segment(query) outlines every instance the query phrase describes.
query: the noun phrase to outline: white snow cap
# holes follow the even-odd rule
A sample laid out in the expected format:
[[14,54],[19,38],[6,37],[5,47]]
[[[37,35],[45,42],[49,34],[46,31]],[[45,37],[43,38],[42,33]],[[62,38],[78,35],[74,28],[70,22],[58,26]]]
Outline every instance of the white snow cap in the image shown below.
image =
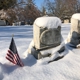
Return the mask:
[[80,20],[80,13],[75,13],[77,14],[73,14],[72,17],[72,18]]
[[56,27],[61,26],[61,20],[57,17],[48,17],[44,16],[46,17],[40,17],[35,20],[34,24],[38,25],[37,26],[45,28],[45,27],[50,28],[58,28]]

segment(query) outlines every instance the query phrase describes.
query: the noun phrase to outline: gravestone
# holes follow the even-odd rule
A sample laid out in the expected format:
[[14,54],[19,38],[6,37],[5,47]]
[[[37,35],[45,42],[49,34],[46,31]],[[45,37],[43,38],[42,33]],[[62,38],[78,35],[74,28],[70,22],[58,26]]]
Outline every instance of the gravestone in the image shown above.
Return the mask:
[[74,46],[78,46],[76,45],[80,44],[80,14],[78,13],[74,14],[73,13],[71,20],[71,28],[70,32],[68,36],[67,42],[68,42],[74,45]]
[[12,26],[19,26],[19,23],[17,22],[15,23],[13,23]]
[[21,25],[25,25],[25,23],[26,22],[22,21],[17,23],[19,23],[19,27]]
[[[50,17],[46,16],[48,17],[44,16],[46,17],[40,17],[35,20],[33,26],[33,35],[34,47],[31,48],[30,51],[31,49],[31,53],[36,59],[40,59],[44,57],[48,57],[52,54],[50,53],[49,53],[42,55],[41,52],[42,51],[46,50],[44,51],[52,49],[60,45],[62,41],[61,30],[61,20],[57,17]],[[56,51],[58,52],[60,52],[64,51],[65,47],[63,45],[60,49],[61,50]]]
[[[45,49],[48,48],[55,47],[59,45],[60,45],[61,41],[61,26],[60,19],[56,17],[57,18],[53,17],[41,17],[37,19],[36,19],[33,26],[33,30],[34,44],[36,49],[39,50]],[[46,19],[46,23],[45,21]]]
[[0,26],[6,26],[6,21],[4,20],[0,20]]

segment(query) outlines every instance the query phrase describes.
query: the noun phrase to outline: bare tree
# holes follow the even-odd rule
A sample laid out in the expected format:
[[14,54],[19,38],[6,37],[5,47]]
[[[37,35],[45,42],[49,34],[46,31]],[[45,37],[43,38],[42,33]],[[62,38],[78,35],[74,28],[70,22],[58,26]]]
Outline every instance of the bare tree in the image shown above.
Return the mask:
[[0,10],[5,9],[6,10],[11,7],[15,5],[17,2],[17,0],[0,0]]
[[33,0],[27,0],[27,3],[24,9],[26,16],[26,20],[31,20],[33,22],[36,18],[40,16],[40,12],[34,3]]
[[5,19],[10,23],[11,26],[12,24],[12,23],[17,21],[16,11],[13,9],[8,9],[6,12],[6,14],[9,16]]
[[46,8],[48,12],[52,14],[61,18],[66,15],[67,16],[69,16],[70,17],[73,13],[78,12],[80,11],[80,0],[46,0],[45,5]]
[[39,10],[34,3],[34,0],[19,0],[15,5],[14,9],[13,7],[11,7],[6,10],[6,14],[8,15],[8,18],[5,19],[11,24],[14,22],[25,21],[25,22],[28,21],[32,22],[33,24],[33,22],[36,18],[40,16],[40,11]]

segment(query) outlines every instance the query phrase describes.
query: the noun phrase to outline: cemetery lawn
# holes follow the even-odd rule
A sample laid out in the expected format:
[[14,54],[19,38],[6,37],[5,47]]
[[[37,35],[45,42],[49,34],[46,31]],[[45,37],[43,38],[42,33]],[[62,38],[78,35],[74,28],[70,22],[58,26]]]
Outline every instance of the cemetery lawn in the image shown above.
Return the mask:
[[[37,60],[31,55],[29,54],[25,57],[24,58],[24,54],[33,38],[33,26],[28,25],[22,26],[0,26],[0,80],[80,80],[80,49],[77,49],[69,47],[67,43],[66,42],[68,34],[70,30],[70,23],[68,24],[62,24],[61,34],[62,34],[65,44],[66,48],[65,53],[67,53],[67,55],[61,59],[57,61],[52,62],[48,64],[48,63],[44,61],[43,63],[43,59]],[[6,60],[5,56],[6,58],[7,49],[8,51],[11,40],[13,33],[14,35],[14,39],[17,47],[18,53],[20,57],[24,64],[24,67],[20,67],[16,65],[13,64],[7,60]]]

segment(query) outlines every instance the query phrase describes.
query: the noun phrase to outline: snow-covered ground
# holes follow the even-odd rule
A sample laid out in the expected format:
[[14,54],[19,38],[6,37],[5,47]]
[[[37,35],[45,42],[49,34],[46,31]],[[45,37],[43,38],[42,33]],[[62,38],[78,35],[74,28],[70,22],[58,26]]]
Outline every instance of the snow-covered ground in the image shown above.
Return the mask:
[[[49,63],[44,62],[43,59],[37,60],[31,55],[29,54],[25,59],[23,53],[27,50],[27,49],[33,37],[33,27],[31,26],[25,25],[27,26],[0,26],[0,80],[80,80],[80,51],[79,49],[75,49],[68,46],[65,40],[65,43],[66,48],[65,53],[67,53],[67,55],[63,58],[57,61],[52,62],[48,64]],[[6,54],[10,44],[11,38],[14,33],[14,38],[17,48],[19,54],[25,66],[24,67],[20,67],[16,65],[14,65],[5,58]],[[62,24],[62,33],[61,31],[64,40],[68,39],[67,38],[68,34],[70,30],[70,24]]]

